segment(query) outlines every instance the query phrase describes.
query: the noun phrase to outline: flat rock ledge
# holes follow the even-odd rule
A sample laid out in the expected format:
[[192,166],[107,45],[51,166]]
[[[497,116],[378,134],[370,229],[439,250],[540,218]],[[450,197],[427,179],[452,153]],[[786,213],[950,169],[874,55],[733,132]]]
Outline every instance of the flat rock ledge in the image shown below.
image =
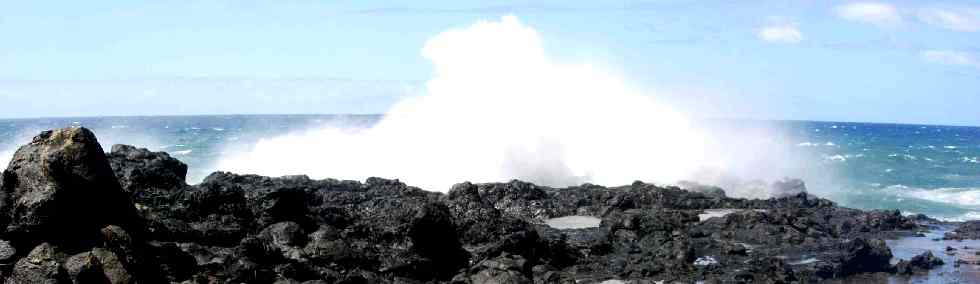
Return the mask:
[[[565,188],[550,188],[515,180],[507,183],[458,183],[447,194],[425,191],[394,180],[370,178],[363,182],[330,179],[314,180],[304,176],[268,177],[215,172],[198,185],[185,184],[186,165],[164,153],[119,144],[106,155],[92,132],[82,127],[45,131],[19,149],[0,180],[0,278],[5,283],[671,283],[809,283],[853,277],[907,274],[941,265],[931,254],[892,263],[893,254],[883,239],[902,237],[927,229],[929,218],[907,217],[894,210],[865,211],[841,207],[803,191],[782,197],[763,200],[729,198],[719,189],[692,191],[637,182],[627,186],[607,187],[588,184]],[[969,226],[950,238],[975,237]]]

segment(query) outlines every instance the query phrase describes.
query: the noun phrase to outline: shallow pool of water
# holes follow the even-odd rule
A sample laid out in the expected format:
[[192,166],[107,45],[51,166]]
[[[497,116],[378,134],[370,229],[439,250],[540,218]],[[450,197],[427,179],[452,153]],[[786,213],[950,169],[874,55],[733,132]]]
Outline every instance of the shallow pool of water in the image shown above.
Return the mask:
[[546,225],[556,229],[581,229],[594,228],[599,227],[601,223],[601,219],[595,217],[589,216],[579,216],[568,216],[556,218],[549,219],[545,221]]

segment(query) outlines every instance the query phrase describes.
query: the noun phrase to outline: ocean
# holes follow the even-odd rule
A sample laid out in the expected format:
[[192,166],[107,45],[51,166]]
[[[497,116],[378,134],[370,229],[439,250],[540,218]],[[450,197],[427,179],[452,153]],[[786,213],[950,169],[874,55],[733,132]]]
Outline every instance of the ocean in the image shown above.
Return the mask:
[[[980,127],[801,121],[711,121],[713,127],[734,128],[765,128],[780,129],[780,142],[786,145],[802,170],[797,177],[807,182],[809,191],[845,206],[863,209],[899,209],[908,214],[922,213],[948,220],[965,220],[980,219]],[[95,132],[107,152],[113,144],[121,143],[145,147],[155,151],[165,151],[189,165],[188,181],[195,184],[213,171],[221,158],[233,152],[247,149],[263,139],[329,126],[341,128],[367,128],[382,119],[380,115],[227,115],[223,116],[177,116],[10,119],[0,120],[0,163],[6,164],[16,147],[27,142],[41,130],[69,126],[86,126]],[[330,141],[322,141],[322,147],[330,147]]]

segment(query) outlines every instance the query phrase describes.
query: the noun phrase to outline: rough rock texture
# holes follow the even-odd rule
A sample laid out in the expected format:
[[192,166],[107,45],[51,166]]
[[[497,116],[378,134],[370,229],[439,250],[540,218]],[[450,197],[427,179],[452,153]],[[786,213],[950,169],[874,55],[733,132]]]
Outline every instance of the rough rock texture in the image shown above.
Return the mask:
[[42,243],[36,247],[25,257],[17,261],[13,268],[12,272],[5,282],[9,284],[18,283],[68,283],[69,280],[67,272],[61,265],[65,258],[64,254],[60,252],[58,248],[46,243]]
[[[0,275],[8,283],[466,283],[585,283],[616,279],[644,282],[816,282],[850,276],[896,271],[889,263],[891,252],[881,239],[922,228],[896,211],[863,211],[844,208],[801,191],[802,182],[784,181],[786,196],[764,200],[728,198],[719,187],[692,191],[637,182],[627,186],[605,187],[588,184],[558,190],[519,181],[479,184],[464,182],[453,187],[448,194],[429,192],[392,180],[372,177],[363,182],[289,176],[276,178],[216,172],[197,185],[185,185],[186,166],[164,153],[116,145],[106,159],[91,132],[80,127],[44,133],[19,151],[3,177],[1,214],[8,228],[0,236],[0,265]],[[544,221],[564,216],[590,216],[602,220],[597,227],[562,229],[549,227]],[[698,221],[705,209],[729,209],[731,214]],[[59,242],[66,235],[76,241]]]
[[957,227],[954,231],[948,232],[944,235],[944,239],[961,240],[973,240],[980,239],[980,220],[973,220],[964,222]]
[[171,190],[180,189],[186,186],[185,181],[187,170],[187,165],[163,152],[152,152],[144,148],[137,148],[130,145],[112,145],[111,151],[107,156],[112,168],[116,169],[115,173],[123,189],[132,193],[144,193],[155,190]]
[[120,186],[106,157],[94,134],[85,128],[66,128],[53,131],[46,131],[37,136],[28,144],[17,150],[3,175],[3,184],[0,190],[0,225],[6,228],[4,236],[18,247],[30,247],[44,241],[70,246],[78,246],[94,240],[99,229],[109,224],[135,228],[141,227],[134,206]]
[[929,270],[944,264],[943,260],[933,255],[932,251],[927,251],[919,255],[914,256],[909,260],[900,260],[895,268],[897,273],[907,275],[922,271]]

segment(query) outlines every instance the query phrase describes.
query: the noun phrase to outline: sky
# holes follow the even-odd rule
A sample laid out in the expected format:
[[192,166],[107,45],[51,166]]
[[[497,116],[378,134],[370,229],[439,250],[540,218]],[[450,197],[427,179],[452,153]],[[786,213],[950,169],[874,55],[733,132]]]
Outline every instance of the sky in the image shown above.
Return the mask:
[[489,4],[484,1],[251,1],[247,0],[155,1],[91,1],[0,1],[0,118],[67,116],[322,113],[383,113],[399,99],[425,94],[424,82],[432,77],[432,65],[419,52],[425,42],[442,31],[512,14],[539,32],[549,56],[563,62],[582,62],[608,69],[658,98],[696,117],[916,123],[966,125],[980,124],[980,1],[927,2],[923,1],[600,1],[501,1]]

